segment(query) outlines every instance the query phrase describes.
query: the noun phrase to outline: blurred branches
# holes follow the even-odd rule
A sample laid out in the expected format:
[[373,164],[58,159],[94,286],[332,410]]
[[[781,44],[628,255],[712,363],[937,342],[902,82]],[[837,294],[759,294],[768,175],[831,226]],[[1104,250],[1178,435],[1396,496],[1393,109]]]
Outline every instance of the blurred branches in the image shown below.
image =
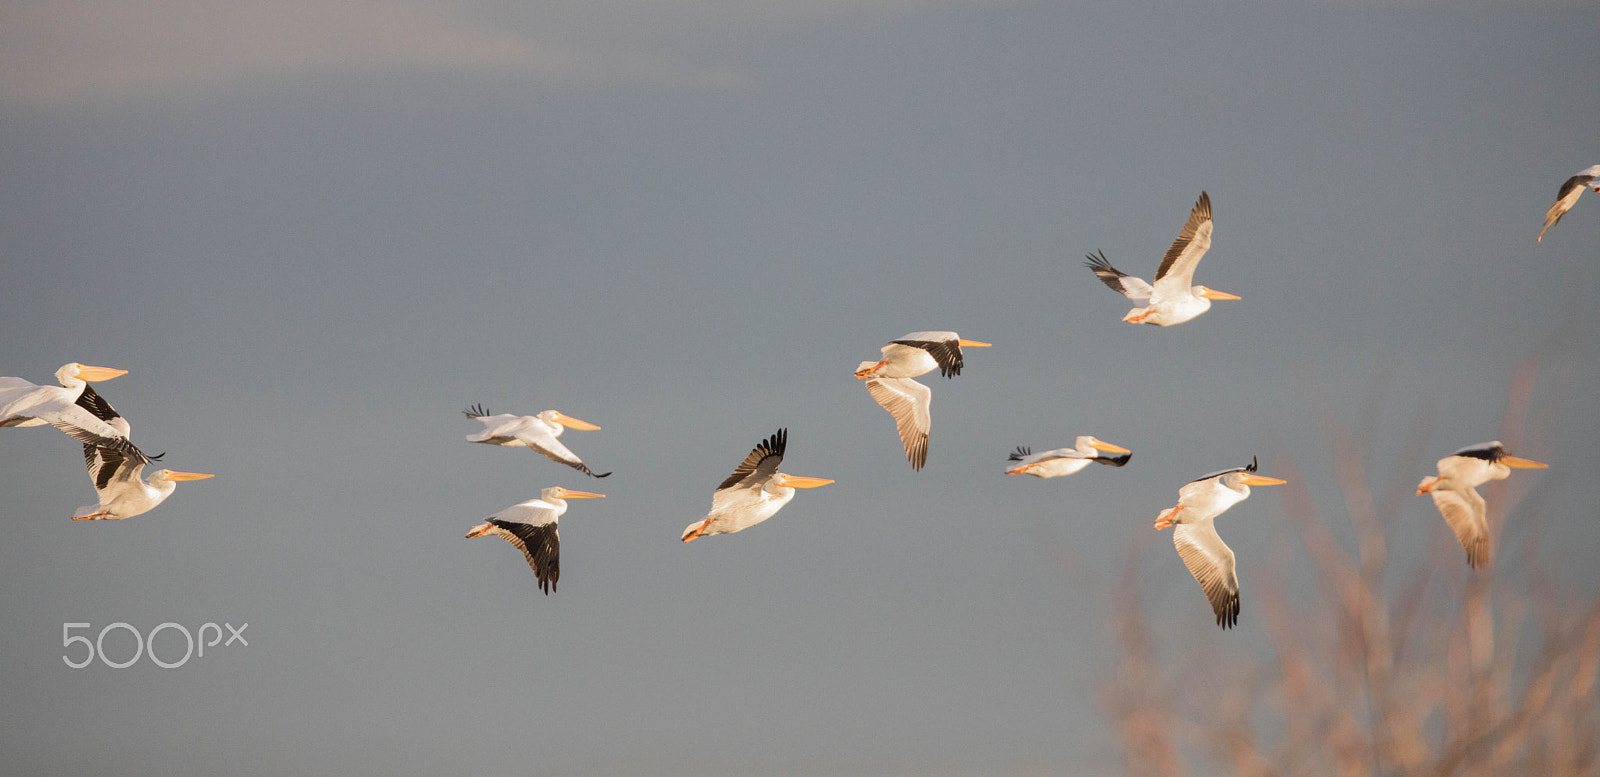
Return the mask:
[[[1249,582],[1246,616],[1260,624],[1264,641],[1239,630],[1225,635],[1230,652],[1217,654],[1211,637],[1179,636],[1177,627],[1152,621],[1144,611],[1137,565],[1131,555],[1115,594],[1115,668],[1102,687],[1102,704],[1120,738],[1127,773],[1166,775],[1208,770],[1240,774],[1600,775],[1600,722],[1595,688],[1600,664],[1600,593],[1563,594],[1532,541],[1515,557],[1500,553],[1499,534],[1507,514],[1528,522],[1538,510],[1526,497],[1534,480],[1514,478],[1485,485],[1495,562],[1472,572],[1442,520],[1427,551],[1405,557],[1390,554],[1396,516],[1413,507],[1411,482],[1404,478],[1375,490],[1366,469],[1373,465],[1357,434],[1330,418],[1329,435],[1342,506],[1336,515],[1315,504],[1295,461],[1279,457],[1272,467],[1290,482],[1277,490],[1306,562],[1286,542]],[[1520,444],[1537,368],[1531,362],[1520,368],[1513,384],[1500,438],[1513,451]],[[1403,461],[1427,460],[1420,430],[1410,431]]]

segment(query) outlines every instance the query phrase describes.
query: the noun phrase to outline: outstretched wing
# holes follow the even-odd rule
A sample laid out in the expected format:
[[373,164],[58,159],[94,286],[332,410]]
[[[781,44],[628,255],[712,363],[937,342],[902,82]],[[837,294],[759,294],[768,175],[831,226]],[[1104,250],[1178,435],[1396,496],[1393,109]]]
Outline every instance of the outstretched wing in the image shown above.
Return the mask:
[[1469,566],[1476,567],[1490,563],[1490,552],[1485,500],[1473,488],[1459,489],[1435,489],[1429,492],[1439,512],[1454,532],[1466,553]]
[[1142,306],[1150,299],[1153,293],[1153,287],[1142,279],[1123,273],[1112,266],[1101,251],[1098,255],[1088,253],[1086,265],[1110,288]]
[[960,374],[964,365],[964,361],[958,337],[955,332],[917,332],[909,334],[903,339],[894,340],[884,347],[886,356],[889,345],[900,345],[924,350],[932,357],[939,368],[942,376],[949,378]]
[[1213,227],[1211,203],[1208,195],[1204,190],[1193,207],[1185,225],[1164,256],[1156,275],[1156,283],[1161,284],[1164,280],[1170,285],[1186,290],[1191,287],[1193,275],[1199,261],[1209,249]]
[[741,463],[736,468],[733,473],[718,486],[717,491],[721,492],[735,487],[760,489],[777,471],[786,449],[787,429],[782,427],[769,438],[757,444]]
[[1202,588],[1213,609],[1218,625],[1225,629],[1236,625],[1239,611],[1239,590],[1235,569],[1235,555],[1216,532],[1212,520],[1193,523],[1174,525],[1174,542],[1179,555]]
[[609,476],[612,472],[596,473],[590,470],[578,457],[555,438],[545,434],[541,434],[537,436],[527,435],[519,435],[527,444],[529,448],[551,460],[564,464],[592,477],[601,478]]
[[1550,228],[1559,222],[1562,217],[1573,207],[1586,188],[1595,180],[1596,176],[1580,174],[1572,177],[1565,181],[1560,190],[1556,201],[1547,211],[1542,229],[1536,242],[1542,242],[1542,236]]
[[931,426],[930,406],[931,402],[931,389],[909,378],[870,378],[865,383],[872,397],[894,417],[901,441],[913,470],[920,470],[924,465],[927,457],[929,433]]

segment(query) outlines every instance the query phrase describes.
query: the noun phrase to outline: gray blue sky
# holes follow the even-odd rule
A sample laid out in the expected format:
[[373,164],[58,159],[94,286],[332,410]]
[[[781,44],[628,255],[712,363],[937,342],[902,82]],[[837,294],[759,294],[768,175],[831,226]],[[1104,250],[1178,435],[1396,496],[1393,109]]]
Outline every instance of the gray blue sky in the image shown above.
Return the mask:
[[[1250,569],[1290,532],[1279,497],[1264,489],[1218,522],[1240,559],[1244,604],[1238,630],[1222,633],[1154,518],[1187,479],[1259,457],[1267,475],[1297,466],[1318,505],[1337,512],[1328,419],[1357,428],[1379,483],[1415,483],[1455,447],[1496,438],[1516,365],[1541,359],[1522,454],[1553,466],[1514,478],[1539,492],[1537,514],[1512,518],[1505,547],[1538,542],[1572,591],[1597,588],[1600,338],[1590,299],[1600,287],[1600,195],[1588,194],[1540,244],[1533,240],[1562,180],[1599,160],[1599,9],[1581,2],[1046,3],[1042,2],[403,2],[39,2],[0,5],[0,373],[44,382],[67,360],[131,370],[102,390],[171,468],[216,473],[145,516],[114,524],[66,520],[95,497],[73,442],[48,428],[0,432],[0,748],[14,773],[1008,774],[1117,772],[1121,762],[1097,704],[1112,656],[1106,591],[1133,546],[1165,648],[1263,652]],[[849,373],[888,339],[929,328],[990,342],[955,380],[935,379],[929,466],[911,472],[887,416]],[[1172,330],[1121,324],[1127,306],[1080,265],[1091,249],[1148,278],[1202,189],[1214,200],[1216,235],[1196,281],[1243,296]],[[790,432],[786,472],[833,478],[754,530],[684,545],[677,538],[749,447],[781,426]],[[63,666],[62,623],[129,623],[144,632],[165,623],[248,622],[248,640],[173,669]],[[461,537],[473,523],[552,484],[606,492],[564,517],[561,591],[546,598],[511,546]],[[594,482],[530,453],[465,444],[472,402],[506,413],[556,408],[605,428],[562,438],[609,479]],[[1007,451],[1064,446],[1087,433],[1133,448],[1131,465],[1046,482],[1001,475]],[[1416,555],[1446,529],[1426,498],[1387,518]],[[1401,457],[1415,429],[1427,455]],[[1509,550],[1495,574],[1519,574]],[[105,644],[132,653],[125,631]]]

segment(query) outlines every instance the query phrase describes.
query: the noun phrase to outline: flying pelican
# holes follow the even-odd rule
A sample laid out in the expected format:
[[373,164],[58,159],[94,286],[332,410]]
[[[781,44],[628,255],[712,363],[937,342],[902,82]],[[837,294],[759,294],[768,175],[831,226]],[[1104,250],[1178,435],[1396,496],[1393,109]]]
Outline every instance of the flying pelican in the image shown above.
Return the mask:
[[1213,299],[1236,300],[1241,297],[1199,285],[1190,286],[1196,267],[1209,248],[1213,227],[1211,205],[1208,194],[1203,191],[1178,237],[1168,249],[1158,269],[1154,285],[1115,269],[1101,251],[1098,256],[1090,253],[1086,264],[1107,286],[1129,298],[1137,306],[1122,318],[1126,322],[1170,326],[1189,321],[1208,310]]
[[1213,519],[1250,495],[1250,485],[1260,486],[1282,484],[1285,480],[1257,475],[1257,461],[1253,458],[1250,466],[1231,469],[1205,475],[1183,486],[1178,504],[1161,512],[1153,526],[1158,530],[1174,526],[1174,543],[1180,556],[1210,601],[1218,623],[1224,630],[1237,624],[1239,609],[1239,589],[1235,569],[1235,555],[1215,531]]
[[1559,222],[1563,215],[1573,207],[1585,189],[1591,187],[1600,194],[1600,185],[1596,185],[1600,178],[1600,165],[1595,165],[1580,171],[1565,181],[1559,190],[1556,202],[1548,209],[1543,226],[1536,242],[1542,242],[1542,236],[1550,228]]
[[[1131,458],[1130,450],[1088,435],[1077,436],[1075,448],[1061,448],[1034,454],[1027,448],[1019,446],[1016,452],[1010,455],[1008,460],[1019,463],[1007,467],[1006,474],[1024,474],[1042,478],[1060,477],[1078,472],[1092,462],[1117,467],[1125,465]],[[1123,454],[1119,456],[1100,456],[1100,451]]]
[[594,473],[572,452],[556,439],[568,427],[580,430],[601,430],[599,426],[565,415],[556,410],[546,410],[534,416],[518,416],[507,414],[491,415],[480,405],[475,405],[464,412],[467,417],[479,420],[486,426],[484,430],[466,437],[466,441],[509,447],[526,447],[554,461],[564,464],[592,477],[603,478],[613,473]]
[[831,479],[792,476],[776,471],[785,453],[787,434],[786,429],[781,428],[768,439],[758,444],[736,468],[732,474],[720,484],[714,494],[712,509],[705,518],[688,525],[681,536],[684,543],[701,536],[737,532],[769,519],[792,499],[797,488],[810,488],[833,483]]
[[946,378],[959,375],[964,364],[962,347],[991,347],[989,343],[962,339],[954,332],[923,331],[910,333],[883,346],[881,361],[862,361],[854,375],[864,380],[871,396],[892,415],[912,469],[920,470],[925,465],[931,421],[930,411],[931,389],[911,379],[938,368]]
[[112,448],[149,461],[128,439],[129,426],[87,382],[108,380],[128,373],[124,370],[67,363],[55,373],[61,386],[43,386],[15,377],[0,378],[0,427],[25,427],[51,424],[86,445]]
[[1464,447],[1437,462],[1438,476],[1427,476],[1419,484],[1415,494],[1430,494],[1437,508],[1466,551],[1469,566],[1474,567],[1487,564],[1490,560],[1489,537],[1485,499],[1475,491],[1477,486],[1489,481],[1508,478],[1511,468],[1548,468],[1548,464],[1510,456],[1498,440]]
[[141,481],[142,470],[149,459],[136,451],[128,452],[112,447],[100,447],[84,444],[85,462],[99,497],[99,504],[77,508],[71,520],[119,520],[146,513],[166,500],[175,490],[177,482],[212,478],[213,474],[184,472],[162,469],[152,473],[146,481]]
[[464,537],[469,538],[488,535],[501,537],[520,549],[546,595],[555,589],[560,576],[558,520],[568,509],[566,499],[603,498],[603,494],[569,490],[561,487],[543,488],[540,498],[529,500],[505,509],[489,517],[485,523],[473,527]]

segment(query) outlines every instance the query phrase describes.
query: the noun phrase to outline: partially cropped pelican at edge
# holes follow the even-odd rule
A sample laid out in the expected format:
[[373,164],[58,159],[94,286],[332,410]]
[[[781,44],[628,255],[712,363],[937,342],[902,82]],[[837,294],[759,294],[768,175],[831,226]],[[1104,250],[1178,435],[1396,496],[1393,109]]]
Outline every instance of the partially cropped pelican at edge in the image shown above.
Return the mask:
[[1214,526],[1214,518],[1250,496],[1250,487],[1283,484],[1285,480],[1257,475],[1257,461],[1253,458],[1251,465],[1205,475],[1183,486],[1178,504],[1161,512],[1154,523],[1156,530],[1174,527],[1174,544],[1180,556],[1210,602],[1219,626],[1226,629],[1236,625],[1239,611],[1239,592],[1234,553],[1221,539]]
[[870,395],[894,417],[907,458],[913,469],[921,469],[926,461],[931,423],[931,389],[911,379],[937,369],[947,378],[959,375],[964,364],[962,347],[990,347],[990,343],[961,339],[955,332],[924,331],[910,333],[883,346],[880,361],[862,361],[854,375],[865,382]]
[[1548,468],[1548,464],[1509,455],[1499,440],[1465,447],[1436,462],[1439,475],[1425,477],[1419,484],[1416,495],[1429,494],[1441,515],[1454,532],[1466,553],[1469,566],[1475,567],[1488,564],[1491,556],[1486,502],[1475,488],[1488,481],[1506,479],[1513,468]]
[[126,370],[67,363],[55,373],[61,386],[38,385],[17,377],[0,377],[0,427],[22,427],[52,425],[82,443],[98,447],[111,447],[143,459],[144,455],[129,441],[129,426],[88,383],[107,380],[126,374]]
[[1153,285],[1140,278],[1123,273],[1112,266],[1103,253],[1088,255],[1086,264],[1107,286],[1130,299],[1137,306],[1123,317],[1125,322],[1169,326],[1186,322],[1207,311],[1213,300],[1238,300],[1238,296],[1199,285],[1191,286],[1197,265],[1210,247],[1213,228],[1211,204],[1208,194],[1203,191],[1193,207],[1187,222],[1162,259]]
[[466,436],[466,441],[508,447],[526,447],[552,460],[594,477],[603,478],[613,473],[595,473],[575,454],[556,439],[567,428],[587,431],[600,430],[600,426],[565,415],[554,409],[543,411],[533,416],[519,416],[508,414],[491,415],[480,405],[476,405],[463,412],[466,416],[482,422],[485,430]]
[[464,537],[471,538],[488,535],[501,537],[519,549],[536,576],[538,583],[546,595],[556,588],[560,573],[558,521],[568,508],[567,499],[604,498],[603,494],[570,490],[560,487],[550,487],[542,490],[540,497],[526,501],[505,509],[487,518],[486,522],[473,527]]
[[[1060,448],[1035,454],[1028,448],[1019,446],[1016,452],[1010,455],[1008,460],[1015,463],[1007,466],[1006,475],[1030,475],[1041,478],[1054,478],[1073,474],[1088,466],[1091,462],[1116,467],[1124,466],[1131,458],[1130,450],[1088,435],[1077,436],[1074,448]],[[1101,456],[1102,452],[1122,455]]]
[[1565,181],[1559,190],[1557,200],[1547,211],[1543,226],[1536,242],[1542,242],[1542,238],[1546,231],[1559,222],[1564,215],[1572,209],[1586,188],[1593,188],[1596,193],[1600,193],[1600,165],[1595,165],[1580,171]]
[[78,508],[71,520],[119,520],[143,514],[155,508],[174,493],[177,482],[207,479],[215,475],[162,469],[151,474],[147,480],[141,480],[141,474],[148,459],[136,451],[127,452],[111,447],[100,447],[84,444],[85,462],[99,498],[98,504]]
[[811,488],[833,483],[831,479],[792,476],[777,471],[786,450],[787,430],[781,428],[768,439],[758,444],[714,492],[712,509],[706,517],[687,526],[681,538],[684,543],[702,536],[737,532],[762,522],[773,516],[793,498],[798,488]]

